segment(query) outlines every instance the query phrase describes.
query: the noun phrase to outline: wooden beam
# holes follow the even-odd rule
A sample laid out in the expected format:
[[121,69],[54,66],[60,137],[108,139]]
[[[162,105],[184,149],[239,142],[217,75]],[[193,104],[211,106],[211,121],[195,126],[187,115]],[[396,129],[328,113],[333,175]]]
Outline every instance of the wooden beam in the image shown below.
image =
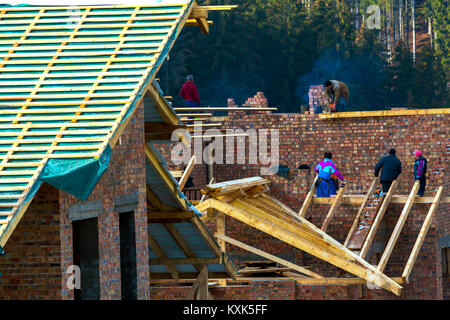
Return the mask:
[[[314,231],[321,235],[323,239],[334,245],[339,248],[346,251],[352,257],[361,265],[371,272],[376,272],[376,268],[372,265],[350,250],[346,248],[339,242],[327,234],[322,231],[316,226],[305,218],[297,217],[305,226],[309,227],[311,231]],[[402,287],[400,286],[387,276],[377,274],[386,280],[388,286],[391,286],[397,295],[401,294]],[[370,283],[374,283],[372,279],[370,279]]]
[[336,196],[335,200],[328,213],[325,219],[321,228],[322,231],[326,232],[327,229],[339,206],[342,201],[343,195],[346,190],[346,185],[344,185],[344,187],[339,190]]
[[180,196],[176,185],[167,169],[162,166],[159,162],[157,158],[153,153],[151,149],[148,146],[145,142],[145,150],[146,158],[149,162],[151,166],[152,166],[168,188],[172,193],[182,208],[187,211],[187,206],[184,200]]
[[195,206],[195,207],[199,212],[203,212],[210,208],[211,206],[211,199],[208,199],[204,200],[200,203]]
[[193,155],[190,160],[183,174],[180,179],[179,183],[179,187],[180,191],[182,191],[195,165],[196,157],[197,156]]
[[[199,202],[200,203],[204,201],[207,196],[206,194],[203,194]],[[213,176],[209,182],[209,184],[213,184],[215,180],[215,179]]]
[[177,115],[167,101],[159,92],[155,87],[153,82],[147,86],[147,92],[153,101],[158,112],[163,120],[169,125],[176,126],[180,125]]
[[[165,252],[163,250],[159,245],[156,240],[151,234],[149,231],[148,235],[148,239],[149,245],[151,249],[158,257],[158,258],[166,261],[169,259]],[[173,266],[175,265],[167,263],[166,266],[170,274],[174,279],[178,279],[179,275],[177,269]]]
[[219,264],[220,262],[220,258],[216,257],[212,258],[203,258],[193,257],[190,257],[186,258],[153,258],[149,259],[150,266],[151,265],[170,265],[191,264],[195,266],[195,267],[199,265],[214,264]]
[[194,283],[188,293],[186,297],[186,300],[208,300],[208,273],[207,266],[205,265],[198,276],[197,280]]
[[152,205],[154,207],[161,210],[164,207],[160,200],[156,195],[147,184],[146,187],[146,191],[147,199]]
[[279,109],[275,108],[261,107],[262,108],[254,107],[238,107],[234,108],[224,107],[174,107],[176,108],[172,108],[176,111],[192,111],[190,110],[197,111],[276,111]]
[[361,258],[365,259],[367,255],[372,244],[373,239],[374,239],[379,226],[389,205],[391,199],[397,185],[397,180],[394,180],[391,185],[386,195],[383,200],[382,204],[373,222],[369,232],[366,238],[360,253]]
[[165,220],[163,219],[171,220],[176,219],[183,220],[187,220],[191,219],[194,215],[194,213],[189,211],[149,211],[148,210],[147,215],[149,221],[156,220]]
[[[176,228],[173,224],[167,224],[168,223],[164,224],[164,226],[167,230],[173,239],[186,256],[186,257],[191,259],[196,257],[195,253],[178,230]],[[191,262],[194,266],[198,272],[200,272],[202,268],[201,264],[216,263],[220,259],[216,257],[214,261],[217,261],[215,262],[202,262],[194,263],[196,262]],[[204,258],[199,258],[202,259]]]
[[319,119],[328,119],[345,118],[368,117],[378,117],[401,116],[414,116],[419,115],[442,114],[450,114],[450,108],[437,108],[435,109],[420,109],[398,110],[391,110],[369,111],[343,112],[331,113],[325,113],[319,114]]
[[240,248],[260,256],[267,259],[285,266],[294,270],[301,273],[317,279],[322,279],[323,277],[316,273],[305,268],[283,259],[253,247],[234,239],[228,237],[224,235],[216,234],[214,235],[216,238],[229,243]]
[[[322,286],[327,285],[359,285],[368,284],[367,280],[360,278],[336,278],[334,277],[319,279],[307,277],[297,277],[293,275],[287,275],[285,279],[293,279],[300,285],[318,285]],[[271,281],[269,280],[276,281],[284,278],[276,277],[237,277],[237,281],[267,281]],[[397,283],[402,284],[402,279],[399,277],[394,277],[390,278]]]
[[243,200],[237,199],[230,204],[244,211],[248,214],[263,220],[266,223],[277,226],[289,233],[300,237],[312,243],[323,250],[339,256],[350,261],[354,260],[348,253],[346,249],[342,250],[341,248],[329,243],[318,234],[296,221],[293,221],[290,216],[273,211],[268,212],[264,209],[258,208],[258,205],[253,204],[247,199]]
[[359,223],[361,214],[364,210],[368,200],[372,194],[373,194],[377,184],[379,178],[375,178],[369,188],[366,194],[355,218],[351,228],[344,243],[344,246],[347,247],[349,242]]
[[[376,274],[370,278],[366,268],[360,266],[338,255],[319,247],[311,242],[306,240],[299,236],[287,232],[276,225],[267,223],[260,218],[250,215],[246,212],[236,207],[226,203],[223,203],[215,199],[211,199],[214,208],[228,215],[277,238],[291,245],[309,253],[340,268],[367,280],[392,292],[397,295],[400,295],[402,287],[383,274],[382,273]],[[350,251],[350,250],[344,248],[345,250]]]
[[274,267],[272,268],[260,268],[248,269],[244,269],[238,270],[238,274],[244,274],[263,273],[284,272],[286,272],[291,270],[291,268],[285,267]]
[[[364,201],[365,195],[344,195],[342,203],[353,205],[361,205]],[[393,195],[390,202],[392,204],[405,204],[408,198],[408,195]],[[414,198],[414,203],[419,204],[432,204],[434,200],[434,196],[426,196],[422,197]],[[328,198],[320,197],[318,198],[314,196],[313,199],[313,204],[327,204],[332,205],[334,198]],[[450,197],[444,197],[441,201],[444,203],[450,203]]]
[[271,181],[260,177],[252,177],[250,178],[241,179],[206,185],[202,190],[202,194],[207,194],[213,197],[221,196],[232,192],[236,190],[248,188],[259,185],[269,184]]
[[[217,213],[216,218],[216,231],[218,235],[221,235],[225,236],[226,234],[226,226],[225,215],[221,213]],[[216,237],[218,240],[218,243],[221,250],[225,255],[226,252],[226,243],[222,240],[219,239]],[[219,284],[222,286],[226,286],[226,281],[225,279],[223,280],[219,280]]]
[[301,217],[305,217],[306,214],[308,209],[312,202],[314,194],[316,190],[316,183],[318,179],[318,176],[316,176],[308,193],[306,197],[298,214]]
[[[236,276],[235,268],[229,260],[221,251],[217,243],[213,237],[209,230],[199,218],[196,216],[190,221],[195,225],[197,229],[208,244],[212,251],[215,252],[218,257],[220,257],[221,261],[224,265],[226,270],[234,280]],[[212,199],[208,199],[207,201]]]
[[[177,284],[181,282],[186,283],[193,283],[198,276],[198,272],[191,271],[193,272],[179,272],[179,280],[175,280],[171,276],[169,273],[159,273],[151,272],[150,277],[150,283],[177,283]],[[210,280],[221,279],[231,279],[230,275],[226,272],[213,272],[209,271],[208,276]],[[179,281],[182,279],[184,281]]]
[[439,187],[439,188],[432,205],[431,205],[420,231],[413,248],[406,265],[402,275],[402,279],[408,283],[409,283],[409,277],[418,255],[432,222],[435,212],[436,212],[443,195],[443,186]]
[[397,241],[399,236],[402,229],[414,202],[413,201],[417,194],[417,192],[420,186],[420,182],[416,181],[414,184],[408,200],[403,209],[402,213],[401,213],[396,225],[383,254],[378,265],[377,269],[382,272],[386,266],[389,258]]

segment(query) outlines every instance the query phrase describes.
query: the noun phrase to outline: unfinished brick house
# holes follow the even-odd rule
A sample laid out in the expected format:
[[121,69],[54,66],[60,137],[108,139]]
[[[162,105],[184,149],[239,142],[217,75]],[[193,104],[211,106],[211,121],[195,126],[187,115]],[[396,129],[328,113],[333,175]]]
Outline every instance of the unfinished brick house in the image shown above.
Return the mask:
[[[198,6],[196,1],[182,0],[150,3],[140,6],[80,6],[74,11],[72,7],[0,7],[6,22],[0,26],[0,76],[2,160],[0,167],[0,299],[190,299],[199,298],[230,299],[364,299],[389,298],[448,299],[448,267],[447,260],[449,241],[448,202],[448,109],[323,115],[273,114],[262,94],[248,100],[243,108],[232,105],[227,117],[220,119],[220,129],[278,129],[280,162],[291,168],[288,176],[267,175],[261,178],[261,164],[250,164],[243,146],[236,145],[236,152],[245,155],[245,164],[197,164],[194,157],[185,168],[170,165],[171,140],[174,129],[187,128],[194,136],[203,132],[192,131],[187,118],[164,97],[155,78],[173,43],[185,25],[198,25],[203,33],[208,33],[208,11],[228,8]],[[325,151],[332,151],[336,163],[349,181],[336,197],[324,199],[313,197],[313,173],[298,168],[300,164],[311,166],[319,160]],[[379,201],[371,198],[373,163],[390,147],[396,147],[406,170],[388,196]],[[406,169],[414,148],[421,148],[430,161],[428,192],[424,198],[415,198],[416,188]],[[190,146],[183,135],[177,143]],[[224,134],[227,138],[243,137],[239,134]],[[186,187],[191,174],[194,186]],[[360,236],[360,225],[368,231]],[[77,287],[77,267],[81,285]]]
[[198,7],[196,1],[153,1],[141,6],[116,5],[67,7],[0,6],[3,22],[0,28],[1,56],[0,81],[2,141],[0,227],[0,299],[150,299],[149,279],[196,279],[202,270],[207,277],[229,278],[235,273],[234,268],[220,250],[218,244],[198,217],[200,213],[184,198],[181,185],[173,178],[152,142],[170,140],[170,134],[158,135],[160,128],[166,128],[169,133],[180,125],[180,120],[161,91],[155,77],[182,28],[187,24],[202,26],[202,31],[208,33],[207,7]]
[[[266,230],[249,218],[278,222],[256,210],[268,208],[255,201],[246,200],[229,202],[235,207],[212,206],[217,213],[204,219],[219,241],[223,238],[223,249],[239,269],[237,281],[228,281],[226,286],[211,288],[214,297],[229,299],[241,298],[288,299],[448,299],[449,195],[448,173],[449,123],[449,109],[397,110],[324,114],[284,114],[240,109],[230,98],[228,116],[221,119],[221,129],[240,130],[277,129],[279,137],[279,164],[289,166],[289,176],[278,175],[264,176],[270,188],[270,195],[308,220],[357,254],[362,254],[374,266],[383,265],[384,273],[399,283],[404,288],[399,296],[371,285],[366,281],[354,278],[282,239],[280,235]],[[224,164],[215,164],[208,170],[205,164],[197,165],[194,178],[198,186],[191,189],[200,189],[214,197],[210,190],[215,185],[203,186],[208,182],[207,172],[212,171],[217,182],[261,176],[261,168],[269,164],[252,164],[248,157],[252,142],[249,138],[244,144],[234,146],[234,161]],[[312,169],[328,150],[333,153],[333,159],[340,171],[348,181],[345,188],[334,198],[316,198],[311,191],[315,175]],[[375,164],[391,148],[395,148],[403,166],[403,172],[397,181],[396,186],[383,200],[371,196],[377,184],[373,172]],[[417,149],[422,150],[429,161],[427,193],[421,198],[413,198],[417,191],[412,174],[413,152]],[[325,277],[321,279],[309,277],[281,268],[288,266],[287,262],[295,263]],[[169,299],[182,297],[183,288],[171,287],[170,291],[152,289],[157,297]],[[286,261],[278,261],[278,268],[252,268],[248,261],[275,261],[274,256]],[[248,99],[244,106],[264,107],[268,105],[261,92]],[[247,212],[249,217],[242,217],[231,212],[239,207]],[[237,164],[236,157],[245,153],[245,164]],[[421,249],[415,250],[419,233],[423,241]],[[273,215],[282,207],[271,206]],[[202,210],[209,205],[198,204],[197,209]],[[209,122],[217,122],[218,118],[211,118]],[[428,214],[435,209],[434,217]],[[224,208],[230,211],[222,215]],[[423,226],[428,224],[428,233]]]

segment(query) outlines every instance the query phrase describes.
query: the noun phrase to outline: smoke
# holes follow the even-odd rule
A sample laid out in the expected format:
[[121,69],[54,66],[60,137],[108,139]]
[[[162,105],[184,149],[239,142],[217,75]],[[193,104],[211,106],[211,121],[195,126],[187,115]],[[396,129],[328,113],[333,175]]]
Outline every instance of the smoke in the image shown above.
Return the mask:
[[383,71],[383,66],[380,60],[368,52],[361,54],[355,54],[351,55],[347,52],[340,51],[334,46],[319,57],[314,63],[312,70],[298,78],[298,82],[297,97],[302,100],[302,104],[308,104],[308,93],[310,85],[323,85],[326,80],[339,80],[344,82],[348,85],[350,93],[350,101],[347,109],[353,109],[357,108],[362,109],[380,107],[383,103],[382,99],[379,95],[380,88],[376,84],[381,84],[381,80],[384,76]]

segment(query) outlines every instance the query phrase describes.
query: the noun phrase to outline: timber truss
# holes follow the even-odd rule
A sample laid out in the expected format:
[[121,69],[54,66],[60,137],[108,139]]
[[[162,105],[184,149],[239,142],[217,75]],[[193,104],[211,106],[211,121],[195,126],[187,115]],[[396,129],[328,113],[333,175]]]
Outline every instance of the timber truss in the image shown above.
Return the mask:
[[[409,282],[409,276],[443,194],[443,187],[440,187],[435,196],[431,198],[431,206],[424,222],[401,277],[390,277],[383,273],[390,256],[413,204],[430,200],[415,197],[420,184],[415,183],[408,197],[393,195],[397,182],[393,183],[387,195],[380,199],[381,203],[377,208],[377,212],[367,234],[364,235],[361,249],[355,251],[348,247],[351,239],[357,231],[363,210],[372,194],[377,181],[374,180],[366,195],[359,197],[357,201],[353,199],[354,203],[360,203],[360,208],[344,245],[327,234],[326,230],[339,206],[348,196],[344,196],[345,188],[340,189],[337,195],[331,198],[314,198],[315,191],[314,182],[298,214],[275,198],[269,195],[269,181],[260,177],[244,179],[207,185],[202,191],[205,197],[195,207],[206,215],[202,219],[217,218],[217,231],[214,235],[224,252],[226,242],[284,266],[283,270],[289,267],[293,272],[281,273],[294,279],[301,284],[333,284],[337,285],[370,284],[383,288],[397,295],[401,295],[403,283]],[[268,234],[356,276],[356,278],[331,278],[322,276],[303,266],[300,266],[226,236],[224,215],[229,216]],[[387,207],[394,197],[405,205],[378,265],[374,266],[365,260],[367,254]],[[305,218],[308,208],[313,202],[330,203],[331,207],[321,228],[317,227]],[[238,275],[237,279],[250,280]]]

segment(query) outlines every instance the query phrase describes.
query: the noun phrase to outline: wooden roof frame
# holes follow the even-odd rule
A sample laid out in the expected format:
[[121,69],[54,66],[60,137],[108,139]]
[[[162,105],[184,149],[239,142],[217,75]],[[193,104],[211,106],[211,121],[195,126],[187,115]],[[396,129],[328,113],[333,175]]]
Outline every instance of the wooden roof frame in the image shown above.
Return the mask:
[[[223,231],[215,234],[216,239],[238,246],[243,249],[288,267],[304,275],[300,276],[288,272],[283,274],[289,278],[293,278],[300,284],[336,284],[345,285],[371,283],[390,291],[397,295],[401,295],[402,288],[399,284],[408,283],[410,274],[440,201],[443,199],[443,187],[440,187],[433,200],[430,208],[401,277],[390,278],[383,273],[385,267],[412,206],[415,202],[418,186],[418,181],[414,184],[401,215],[378,266],[373,266],[363,259],[366,256],[356,254],[338,242],[300,215],[266,193],[267,191],[256,193],[249,192],[255,185],[245,190],[241,189],[244,179],[205,187],[202,192],[210,198],[200,202],[196,207],[199,211],[204,212],[204,220],[215,216],[211,209],[218,211],[269,234],[277,238],[355,275],[361,279],[349,278],[325,278],[317,274],[306,274],[304,268],[296,265],[236,240],[226,236]],[[395,181],[378,212],[379,221],[392,198],[396,183]],[[372,183],[369,191],[362,200],[363,204],[367,202],[367,198],[377,181],[376,178]],[[335,208],[343,197],[344,188],[340,196],[332,200]],[[261,278],[237,277],[242,280],[257,280]],[[226,186],[228,195],[223,193],[222,186]],[[366,247],[370,247],[369,243],[366,238]],[[376,230],[375,226],[372,238]]]

